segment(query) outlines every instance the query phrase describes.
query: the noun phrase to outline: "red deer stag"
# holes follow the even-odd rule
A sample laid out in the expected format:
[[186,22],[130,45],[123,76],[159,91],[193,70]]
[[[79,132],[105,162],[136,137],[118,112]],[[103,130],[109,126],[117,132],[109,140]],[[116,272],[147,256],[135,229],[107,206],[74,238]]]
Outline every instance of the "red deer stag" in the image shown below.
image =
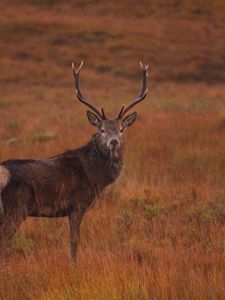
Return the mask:
[[8,160],[0,164],[0,256],[1,258],[5,256],[7,243],[17,230],[23,221],[28,217],[64,217],[68,216],[70,232],[71,254],[72,259],[75,260],[78,245],[79,235],[79,228],[85,213],[94,200],[103,190],[107,186],[116,180],[120,173],[123,163],[124,148],[123,137],[124,130],[133,124],[138,114],[134,112],[126,116],[125,115],[129,110],[144,99],[148,91],[147,87],[148,67],[141,64],[143,76],[143,84],[140,95],[127,106],[123,106],[115,119],[108,119],[105,114],[103,108],[99,111],[96,107],[85,99],[80,91],[79,82],[79,74],[83,64],[83,61],[76,71],[72,63],[76,92],[79,101],[89,107],[93,112],[87,110],[87,116],[89,121],[93,126],[97,127],[97,131],[86,145],[77,149],[67,151],[44,160]]

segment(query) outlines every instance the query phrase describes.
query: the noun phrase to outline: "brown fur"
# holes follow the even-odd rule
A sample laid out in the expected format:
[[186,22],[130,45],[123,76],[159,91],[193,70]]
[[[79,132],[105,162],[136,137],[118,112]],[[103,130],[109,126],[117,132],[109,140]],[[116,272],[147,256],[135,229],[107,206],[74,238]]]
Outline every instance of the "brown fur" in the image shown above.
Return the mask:
[[[42,217],[59,217],[68,216],[69,218],[72,258],[75,258],[78,243],[79,227],[85,213],[88,208],[105,187],[114,181],[118,177],[122,167],[123,157],[123,140],[119,133],[121,122],[117,120],[107,120],[102,122],[102,127],[104,127],[105,133],[101,133],[101,129],[95,134],[87,145],[78,149],[65,151],[65,152],[45,160],[14,160],[6,161],[1,164],[1,169],[7,171],[10,176],[10,179],[2,191],[2,199],[4,210],[4,217],[0,227],[0,254],[3,256],[6,250],[6,243],[13,235],[19,227],[22,222],[29,216]],[[119,146],[112,149],[106,145],[112,137],[117,137],[119,141]]]

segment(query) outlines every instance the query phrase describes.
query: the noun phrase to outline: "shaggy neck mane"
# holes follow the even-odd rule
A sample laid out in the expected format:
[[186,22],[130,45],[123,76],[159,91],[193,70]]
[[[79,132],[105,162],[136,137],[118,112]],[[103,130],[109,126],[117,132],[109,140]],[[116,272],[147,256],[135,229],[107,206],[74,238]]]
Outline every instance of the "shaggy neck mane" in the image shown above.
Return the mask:
[[100,142],[99,134],[94,134],[92,138],[87,145],[82,148],[82,152],[86,155],[84,155],[87,166],[95,173],[100,180],[104,182],[104,186],[114,181],[118,177],[122,167],[123,163],[123,156],[124,150],[123,146],[119,148],[116,152],[112,152]]

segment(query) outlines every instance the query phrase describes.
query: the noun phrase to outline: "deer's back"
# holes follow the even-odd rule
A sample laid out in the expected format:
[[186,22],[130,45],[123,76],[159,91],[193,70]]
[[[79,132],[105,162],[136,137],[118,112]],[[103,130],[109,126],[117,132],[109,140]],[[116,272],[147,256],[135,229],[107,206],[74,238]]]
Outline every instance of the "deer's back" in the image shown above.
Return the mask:
[[38,213],[51,213],[61,209],[65,209],[70,206],[75,194],[80,192],[87,183],[85,174],[82,163],[78,157],[69,157],[62,154],[46,160],[11,160],[3,162],[0,166],[7,170],[9,175],[9,181],[8,183],[2,192],[3,205],[6,210],[19,205],[26,205],[29,211],[32,211]]

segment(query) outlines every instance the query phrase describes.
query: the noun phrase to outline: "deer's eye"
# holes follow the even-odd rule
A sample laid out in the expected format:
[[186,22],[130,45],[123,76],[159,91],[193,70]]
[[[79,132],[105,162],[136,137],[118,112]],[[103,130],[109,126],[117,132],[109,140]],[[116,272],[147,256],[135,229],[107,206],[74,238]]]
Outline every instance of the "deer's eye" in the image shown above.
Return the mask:
[[100,130],[102,131],[100,132],[105,133],[105,130],[103,129]]
[[124,129],[122,127],[120,130],[120,133],[122,133]]

